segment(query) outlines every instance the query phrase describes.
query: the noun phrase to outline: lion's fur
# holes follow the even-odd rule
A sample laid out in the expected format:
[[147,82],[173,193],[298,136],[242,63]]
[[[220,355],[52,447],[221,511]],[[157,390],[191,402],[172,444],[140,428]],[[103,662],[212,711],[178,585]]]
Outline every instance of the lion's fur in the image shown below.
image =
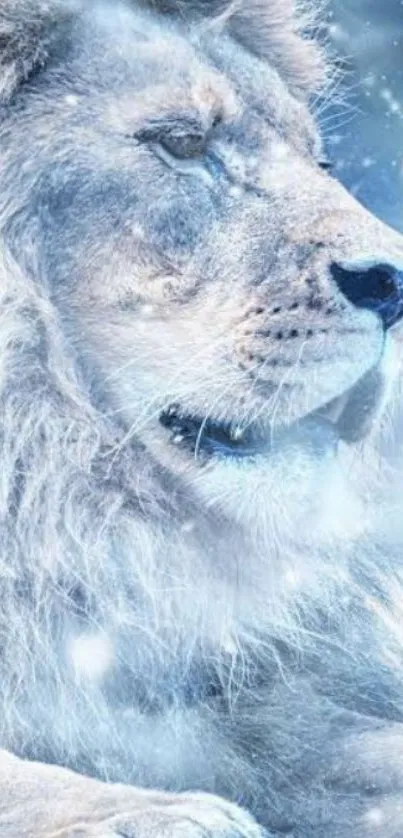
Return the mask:
[[[274,495],[267,510],[259,493],[252,511],[242,507],[244,481],[240,480],[238,511],[218,509],[200,504],[197,492],[160,465],[140,438],[127,441],[127,429],[118,412],[105,409],[89,357],[80,355],[80,343],[71,339],[71,327],[41,276],[43,253],[36,248],[42,214],[27,212],[38,163],[47,156],[46,141],[19,166],[13,143],[26,112],[12,95],[59,47],[59,23],[66,25],[66,3],[0,0],[1,95],[6,116],[1,130],[0,227],[3,242],[0,269],[0,399],[1,403],[0,560],[0,744],[23,756],[64,765],[101,778],[175,790],[198,789],[219,793],[247,806],[276,836],[291,830],[295,838],[380,835],[395,838],[403,831],[402,684],[401,592],[402,588],[400,501],[397,495],[401,462],[397,395],[380,431],[361,449],[341,452],[339,464],[325,461],[319,470],[315,459],[304,453],[273,463],[267,474]],[[258,2],[233,13],[233,29],[250,49],[268,58],[297,93],[316,89],[320,54],[297,34],[298,23],[287,1],[274,0],[268,5]],[[164,3],[164,8],[179,13],[186,3]],[[63,160],[64,148],[56,148],[53,165]],[[215,15],[225,15],[225,4],[219,4]]]

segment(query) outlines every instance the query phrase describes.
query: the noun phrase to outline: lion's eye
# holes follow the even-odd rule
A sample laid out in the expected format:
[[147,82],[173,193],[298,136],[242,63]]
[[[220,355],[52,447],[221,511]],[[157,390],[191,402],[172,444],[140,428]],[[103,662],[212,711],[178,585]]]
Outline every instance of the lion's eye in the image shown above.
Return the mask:
[[158,140],[163,149],[173,156],[179,159],[187,159],[196,158],[202,156],[206,148],[206,136],[201,132],[196,131],[188,133],[172,133],[160,136]]
[[193,125],[186,126],[171,126],[167,128],[159,125],[155,126],[149,126],[136,133],[135,137],[139,142],[147,143],[156,150],[159,148],[171,157],[181,160],[189,160],[202,157],[206,150],[207,142],[207,134],[197,125]]

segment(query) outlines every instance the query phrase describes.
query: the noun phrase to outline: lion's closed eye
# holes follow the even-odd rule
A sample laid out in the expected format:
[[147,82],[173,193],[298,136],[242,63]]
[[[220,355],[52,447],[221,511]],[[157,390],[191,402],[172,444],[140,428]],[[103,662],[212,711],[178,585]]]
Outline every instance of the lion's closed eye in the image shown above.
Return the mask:
[[189,159],[202,157],[206,151],[208,139],[207,134],[195,124],[186,126],[155,126],[143,129],[135,134],[135,139],[141,142],[147,143],[152,147],[158,146],[176,158],[181,159]]
[[196,119],[186,119],[175,115],[162,121],[153,121],[133,134],[133,138],[140,143],[145,143],[154,148],[159,147],[173,157],[179,160],[188,160],[202,158],[207,152],[211,141],[214,135],[214,131],[222,121],[222,115],[218,113],[212,116],[208,126],[203,125]]

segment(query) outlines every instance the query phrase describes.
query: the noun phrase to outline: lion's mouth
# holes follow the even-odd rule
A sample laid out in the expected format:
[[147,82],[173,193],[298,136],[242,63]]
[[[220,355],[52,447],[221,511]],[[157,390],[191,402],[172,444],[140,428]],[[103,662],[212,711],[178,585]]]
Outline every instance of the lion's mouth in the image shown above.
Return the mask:
[[179,404],[172,404],[160,414],[159,422],[169,433],[171,444],[184,448],[196,458],[222,457],[249,458],[270,452],[273,448],[297,441],[312,442],[322,444],[324,440],[335,442],[340,440],[350,443],[357,442],[367,436],[378,413],[384,387],[384,379],[377,366],[366,374],[351,388],[341,395],[302,417],[291,425],[278,428],[274,431],[266,425],[257,423],[249,423],[243,427],[237,422],[224,422],[198,415],[186,413]]
[[187,448],[196,456],[209,456],[218,455],[242,458],[254,456],[264,451],[268,445],[267,435],[252,424],[244,428],[231,422],[227,423],[221,422],[200,416],[183,413],[179,405],[172,405],[160,415],[160,422],[170,433],[170,439],[173,444]]

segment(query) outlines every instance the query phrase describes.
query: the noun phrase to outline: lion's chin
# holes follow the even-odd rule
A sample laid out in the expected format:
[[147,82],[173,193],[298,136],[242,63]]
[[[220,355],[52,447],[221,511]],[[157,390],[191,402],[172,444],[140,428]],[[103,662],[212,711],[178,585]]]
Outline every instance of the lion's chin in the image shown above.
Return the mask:
[[359,380],[351,389],[318,410],[316,413],[334,424],[335,430],[339,439],[351,444],[366,438],[380,417],[384,400],[385,386],[384,376],[378,367],[374,367]]
[[316,413],[323,413],[334,421],[339,439],[349,443],[354,443],[366,438],[379,423],[389,399],[400,368],[397,351],[393,339],[388,336],[381,360],[359,379],[357,383],[340,397],[334,400]]

